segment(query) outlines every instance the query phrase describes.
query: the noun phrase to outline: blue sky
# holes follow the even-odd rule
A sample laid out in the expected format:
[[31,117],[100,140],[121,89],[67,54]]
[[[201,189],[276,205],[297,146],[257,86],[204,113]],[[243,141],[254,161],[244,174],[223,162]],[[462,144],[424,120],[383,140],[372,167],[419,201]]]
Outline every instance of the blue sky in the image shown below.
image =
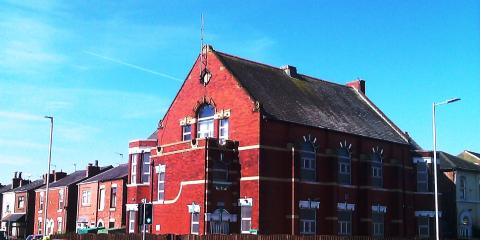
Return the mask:
[[218,50],[275,66],[295,65],[299,72],[339,83],[345,83],[358,77],[366,80],[367,96],[375,103],[402,129],[407,132],[425,148],[432,148],[431,103],[453,97],[462,97],[460,102],[438,108],[438,148],[456,155],[465,148],[480,152],[479,134],[480,130],[480,3],[476,1],[351,1],[180,1],[34,1],[1,1],[0,6],[0,165],[0,183],[9,182],[14,171],[21,171],[32,179],[37,178],[45,171],[48,155],[49,123],[43,116],[52,114],[55,118],[53,157],[53,169],[70,172],[98,159],[101,164],[117,164],[127,160],[117,153],[126,154],[129,140],[147,137],[153,131],[165,112],[198,54],[200,46],[199,33],[201,12],[205,14],[205,40]]

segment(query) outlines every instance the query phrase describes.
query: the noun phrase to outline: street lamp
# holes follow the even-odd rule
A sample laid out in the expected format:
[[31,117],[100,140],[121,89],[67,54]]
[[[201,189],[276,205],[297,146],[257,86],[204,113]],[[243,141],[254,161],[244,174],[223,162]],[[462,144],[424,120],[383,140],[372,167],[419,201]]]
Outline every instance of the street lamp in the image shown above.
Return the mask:
[[434,181],[435,209],[435,213],[436,239],[439,240],[439,230],[438,201],[437,170],[437,163],[436,142],[436,129],[435,112],[436,106],[452,103],[460,100],[460,98],[453,98],[448,100],[447,100],[437,103],[434,102],[432,105],[432,116],[433,138],[433,150],[434,162],[433,160],[434,168]]
[[51,123],[50,130],[50,136],[49,151],[48,166],[48,170],[46,178],[47,182],[46,183],[46,194],[44,206],[44,235],[47,235],[47,229],[48,203],[49,190],[50,174],[52,148],[53,132],[53,117],[49,116],[45,116],[45,118],[50,119],[50,125]]

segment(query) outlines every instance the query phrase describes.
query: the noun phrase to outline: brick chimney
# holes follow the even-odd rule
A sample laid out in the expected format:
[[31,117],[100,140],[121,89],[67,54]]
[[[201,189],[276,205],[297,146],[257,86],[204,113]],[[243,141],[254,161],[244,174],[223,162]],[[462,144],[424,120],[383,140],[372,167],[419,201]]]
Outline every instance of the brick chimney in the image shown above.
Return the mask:
[[53,177],[55,182],[56,181],[57,181],[67,176],[67,173],[66,173],[62,171],[58,172],[54,172]]
[[365,94],[365,81],[360,79],[358,79],[347,83],[346,85],[348,86],[356,89],[360,92],[364,94]]
[[16,188],[20,186],[21,178],[18,177],[18,172],[14,172],[14,175],[12,181],[12,189]]
[[98,165],[98,160],[95,160],[95,165],[91,165],[93,164],[89,163],[86,170],[86,177],[91,177],[99,173],[100,171],[100,167]]
[[297,70],[296,67],[288,65],[284,65],[286,66],[282,66],[281,69],[289,76],[294,78],[298,76],[297,74]]

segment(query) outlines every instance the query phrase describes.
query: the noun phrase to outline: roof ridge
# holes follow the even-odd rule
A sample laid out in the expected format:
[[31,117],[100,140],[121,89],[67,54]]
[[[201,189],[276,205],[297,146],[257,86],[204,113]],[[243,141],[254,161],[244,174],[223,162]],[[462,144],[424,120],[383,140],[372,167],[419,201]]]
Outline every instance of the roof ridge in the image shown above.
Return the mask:
[[[227,53],[221,51],[213,50],[214,51],[217,53],[228,56],[229,57],[235,58],[239,60],[245,61],[250,63],[260,65],[271,68],[281,71],[283,71],[284,70],[279,67],[278,67],[264,63],[244,58],[234,55]],[[300,73],[301,74],[296,73],[300,76],[310,78],[314,80],[321,81],[327,83],[344,87],[348,88],[352,88],[348,86],[343,84],[334,82],[316,77]],[[299,78],[296,78],[292,77],[292,78],[297,79]]]
[[357,93],[364,102],[366,102],[369,107],[373,109],[375,113],[377,113],[380,117],[382,119],[386,122],[388,126],[390,126],[393,130],[399,134],[401,138],[405,140],[406,143],[409,143],[408,137],[404,134],[400,128],[383,113],[367,96],[359,91],[359,90],[355,88],[350,88],[353,89],[355,93]]

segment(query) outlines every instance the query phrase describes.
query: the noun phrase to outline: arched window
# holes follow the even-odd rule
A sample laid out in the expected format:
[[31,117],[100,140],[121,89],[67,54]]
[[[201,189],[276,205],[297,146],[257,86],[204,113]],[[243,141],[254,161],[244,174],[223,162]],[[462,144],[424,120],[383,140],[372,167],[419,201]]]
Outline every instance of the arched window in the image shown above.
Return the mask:
[[198,111],[198,115],[197,136],[198,138],[202,138],[213,137],[214,133],[214,115],[215,111],[214,107],[208,104],[205,104],[200,107]]
[[316,179],[316,156],[315,149],[313,145],[310,141],[304,141],[300,147],[299,156],[300,154],[300,166],[301,172],[300,177],[304,180],[315,181]]
[[337,152],[338,156],[338,182],[341,184],[351,184],[351,155],[350,151],[351,145],[347,145],[345,141],[344,143],[340,143],[340,147]]

